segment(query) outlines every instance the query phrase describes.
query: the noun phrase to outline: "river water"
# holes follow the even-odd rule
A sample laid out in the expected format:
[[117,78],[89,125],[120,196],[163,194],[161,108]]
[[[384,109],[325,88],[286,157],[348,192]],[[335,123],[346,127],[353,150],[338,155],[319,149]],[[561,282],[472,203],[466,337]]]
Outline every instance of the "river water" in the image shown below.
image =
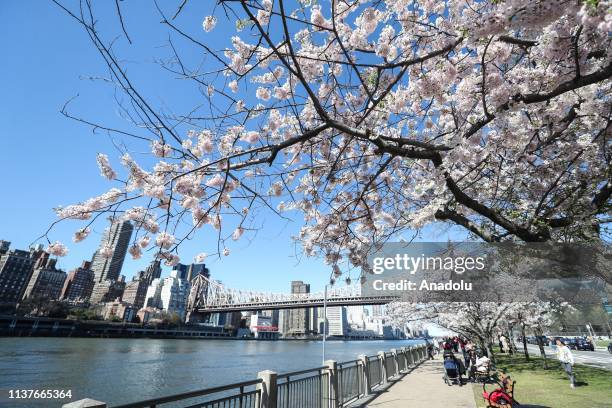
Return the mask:
[[[317,367],[322,363],[322,345],[320,341],[278,341],[147,339],[43,338],[0,338],[0,407],[57,407],[70,400],[25,400],[7,399],[10,389],[50,389],[71,390],[73,400],[89,397],[115,405],[237,382],[256,378],[257,372],[268,369],[281,373]],[[416,341],[405,340],[401,341],[328,341],[326,345],[326,358],[340,362],[355,360],[359,354],[374,355],[378,352],[411,345]]]

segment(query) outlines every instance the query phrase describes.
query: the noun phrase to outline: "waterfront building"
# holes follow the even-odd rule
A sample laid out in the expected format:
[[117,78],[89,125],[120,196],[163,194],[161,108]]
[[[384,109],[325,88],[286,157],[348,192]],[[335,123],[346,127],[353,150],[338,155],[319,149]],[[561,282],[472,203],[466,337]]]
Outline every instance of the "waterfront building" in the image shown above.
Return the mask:
[[267,316],[261,313],[255,313],[250,316],[249,328],[255,339],[271,339],[269,340],[277,339],[279,334],[278,327],[273,325],[272,318],[271,316]]
[[352,331],[353,330],[365,330],[366,315],[364,306],[360,305],[355,306],[347,306],[347,317],[348,323]]
[[346,307],[340,306],[334,307],[327,307],[327,335],[332,336],[343,336],[347,335],[348,331],[348,325]]
[[148,287],[145,296],[143,306],[145,308],[156,308],[161,309],[161,294],[162,282],[161,278],[155,278]]
[[144,272],[143,278],[147,283],[148,286],[152,283],[154,279],[160,278],[162,270],[161,265],[161,260],[155,258],[147,267]]
[[0,245],[0,308],[14,308],[22,297],[30,278],[35,261],[42,251],[31,249],[30,251],[18,250],[19,249],[10,250],[10,242],[6,241],[2,241]]
[[22,299],[33,297],[44,297],[53,300],[59,299],[66,277],[66,272],[56,268],[57,259],[51,258],[49,253],[43,251],[36,261],[30,279],[22,297]]
[[163,318],[163,314],[162,310],[152,307],[146,307],[139,310],[136,315],[141,323],[146,324],[151,323],[155,321],[161,322]]
[[149,285],[146,278],[146,271],[140,271],[133,279],[133,280],[127,283],[123,295],[122,300],[127,303],[133,305],[136,310],[140,309],[144,306],[145,298]]
[[191,282],[193,279],[199,275],[203,275],[207,278],[210,278],[210,272],[208,268],[202,263],[200,264],[196,263],[188,265],[183,264],[179,263],[174,268],[177,272],[177,277],[180,279]]
[[119,320],[123,321],[130,322],[134,319],[138,310],[137,308],[130,304],[122,301],[114,301],[105,303],[104,308],[102,312],[102,317],[106,320]]
[[191,286],[189,282],[178,277],[178,271],[173,270],[168,277],[162,279],[160,278],[154,279],[148,288],[145,296],[144,307],[151,307],[163,310],[168,313],[177,313],[184,321],[186,313],[186,305],[190,291]]
[[[304,308],[300,309],[294,309],[282,310],[281,316],[279,317],[281,329],[284,336],[304,336],[311,333],[311,321],[310,317],[312,308]],[[310,285],[306,284],[302,281],[291,281],[291,294],[306,294],[310,293]]]
[[101,283],[107,280],[115,281],[119,278],[130,240],[133,230],[133,225],[128,221],[124,221],[118,218],[109,217],[111,224],[104,232],[99,249],[93,254],[91,269],[94,271],[96,283]]
[[384,314],[384,306],[382,305],[373,305],[372,308],[372,317],[382,317]]
[[109,279],[102,282],[99,282],[94,285],[93,291],[89,302],[93,305],[100,303],[104,303],[116,300],[122,298],[126,283],[125,284],[124,276],[121,276],[119,280],[114,281]]
[[83,261],[81,266],[69,272],[62,289],[60,297],[61,299],[73,302],[84,302],[89,300],[92,295],[95,279],[95,275],[91,268],[91,261]]
[[261,316],[265,316],[269,318],[270,318],[271,325],[277,327],[278,329],[279,321],[279,310],[266,310],[261,312],[257,314],[260,314]]

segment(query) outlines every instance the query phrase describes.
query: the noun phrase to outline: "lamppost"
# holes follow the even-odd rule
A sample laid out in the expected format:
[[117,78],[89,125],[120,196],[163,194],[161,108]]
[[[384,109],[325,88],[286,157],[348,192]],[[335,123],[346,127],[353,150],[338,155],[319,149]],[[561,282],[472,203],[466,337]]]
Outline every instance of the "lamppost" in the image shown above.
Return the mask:
[[322,352],[322,360],[323,364],[325,364],[326,358],[326,346],[327,324],[327,296],[328,284],[326,284],[324,290],[323,314],[323,318],[324,322],[323,327]]

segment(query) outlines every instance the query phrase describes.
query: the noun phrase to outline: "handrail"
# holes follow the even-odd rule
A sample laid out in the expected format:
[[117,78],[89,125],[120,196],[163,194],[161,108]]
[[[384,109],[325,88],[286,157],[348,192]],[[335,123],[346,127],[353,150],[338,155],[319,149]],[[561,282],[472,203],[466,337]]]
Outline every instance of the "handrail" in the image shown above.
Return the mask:
[[303,370],[286,373],[280,374],[276,377],[279,378],[285,378],[295,376],[312,372],[320,371],[329,368],[326,366],[322,366],[320,367],[312,368]]
[[155,398],[143,401],[116,406],[112,408],[143,408],[160,404],[207,395],[229,390],[237,388],[241,388],[259,384],[264,381],[260,378],[258,379],[221,386],[200,390],[182,393],[159,398]]
[[342,362],[337,363],[338,366],[342,366],[355,363],[359,363],[362,361],[358,359],[355,360],[353,360]]

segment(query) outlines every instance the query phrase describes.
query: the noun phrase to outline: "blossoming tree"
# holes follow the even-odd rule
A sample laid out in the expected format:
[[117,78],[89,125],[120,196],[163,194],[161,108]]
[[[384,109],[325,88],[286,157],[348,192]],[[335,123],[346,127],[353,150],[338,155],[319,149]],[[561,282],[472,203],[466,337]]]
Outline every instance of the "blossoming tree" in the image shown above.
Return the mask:
[[[598,240],[607,233],[612,189],[610,137],[612,60],[609,52],[612,23],[609,0],[406,1],[306,0],[219,0],[212,15],[202,16],[199,31],[178,24],[189,5],[186,0],[175,10],[158,9],[163,23],[183,48],[170,47],[173,55],[163,68],[202,91],[202,105],[183,115],[167,115],[134,86],[112,47],[98,31],[96,8],[88,1],[73,9],[59,1],[55,3],[83,27],[108,66],[110,76],[129,102],[122,107],[135,126],[133,130],[112,129],[89,118],[77,118],[65,107],[63,114],[125,138],[128,147],[146,143],[156,162],[139,162],[126,150],[121,158],[122,170],[112,168],[107,154],[97,156],[102,176],[115,185],[108,193],[56,210],[59,218],[91,221],[109,211],[135,223],[138,232],[129,253],[136,258],[151,242],[159,247],[159,254],[171,264],[178,262],[178,247],[209,223],[216,231],[219,254],[229,254],[228,243],[250,231],[255,210],[300,211],[305,221],[298,237],[306,254],[322,256],[339,273],[338,263],[345,261],[356,267],[363,265],[369,246],[435,221],[457,224],[484,241]],[[227,44],[210,41],[211,32],[218,24],[236,25],[236,33]],[[191,51],[206,54],[206,67],[190,67],[181,56]],[[118,2],[116,22],[129,41],[129,25]],[[84,240],[89,230],[87,224],[75,234],[74,241]],[[57,255],[65,254],[66,247],[56,242]]]

